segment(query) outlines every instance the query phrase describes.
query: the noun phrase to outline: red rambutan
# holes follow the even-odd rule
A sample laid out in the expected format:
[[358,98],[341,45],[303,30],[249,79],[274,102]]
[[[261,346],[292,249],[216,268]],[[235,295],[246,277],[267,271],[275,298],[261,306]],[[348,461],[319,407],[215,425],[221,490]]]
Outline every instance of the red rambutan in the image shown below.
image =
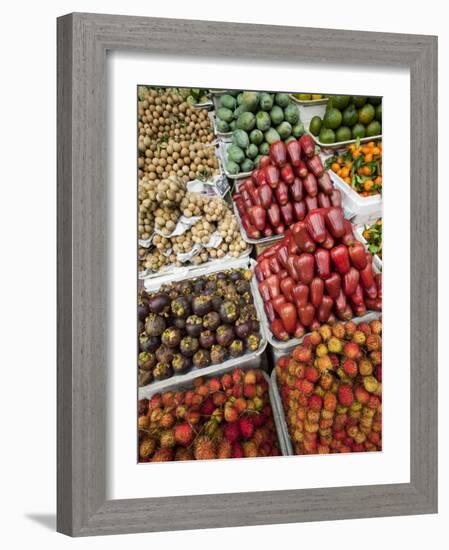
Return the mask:
[[216,454],[215,445],[213,441],[209,437],[205,436],[200,436],[195,440],[194,447],[194,456],[196,460],[207,460],[216,458]]
[[338,389],[338,400],[340,404],[346,407],[350,406],[354,400],[354,394],[352,388],[349,384],[341,384]]
[[244,416],[240,418],[239,422],[239,426],[241,434],[244,439],[250,439],[252,436],[254,432],[254,426],[253,422],[251,418],[247,416]]
[[239,423],[237,422],[234,422],[230,423],[225,423],[223,426],[223,432],[224,436],[229,442],[233,443],[239,439],[241,435],[240,430]]
[[231,457],[234,458],[240,458],[244,457],[244,454],[242,445],[237,441],[236,441],[232,443],[232,452]]
[[194,432],[191,426],[186,422],[177,425],[174,430],[174,439],[176,444],[180,445],[184,447],[188,447],[192,443],[194,435]]

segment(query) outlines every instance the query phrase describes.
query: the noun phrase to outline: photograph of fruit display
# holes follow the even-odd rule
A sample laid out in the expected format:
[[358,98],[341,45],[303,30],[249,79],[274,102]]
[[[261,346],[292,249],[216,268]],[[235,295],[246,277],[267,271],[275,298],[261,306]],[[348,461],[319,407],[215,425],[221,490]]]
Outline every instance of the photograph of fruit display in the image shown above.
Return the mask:
[[137,94],[137,271],[137,455],[139,463],[382,451],[382,151],[381,126],[382,98],[268,90],[222,90],[141,85]]

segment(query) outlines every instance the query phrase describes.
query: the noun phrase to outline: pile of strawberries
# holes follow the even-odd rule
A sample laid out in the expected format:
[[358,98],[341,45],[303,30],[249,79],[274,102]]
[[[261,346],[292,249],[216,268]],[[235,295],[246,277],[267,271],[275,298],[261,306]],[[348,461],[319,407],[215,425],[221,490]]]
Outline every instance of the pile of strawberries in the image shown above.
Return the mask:
[[191,389],[180,391],[169,391],[154,394],[150,399],[141,399],[138,404],[139,462],[156,462],[178,460],[201,460],[225,458],[236,458],[280,455],[268,390],[268,384],[261,369],[244,371],[238,368],[232,372],[206,379],[202,377],[196,378]]
[[280,358],[276,366],[276,374],[291,439],[295,455],[377,451],[382,450],[382,324],[381,319],[357,324],[352,321],[331,325],[325,324],[305,337],[302,345],[296,347],[290,355]]

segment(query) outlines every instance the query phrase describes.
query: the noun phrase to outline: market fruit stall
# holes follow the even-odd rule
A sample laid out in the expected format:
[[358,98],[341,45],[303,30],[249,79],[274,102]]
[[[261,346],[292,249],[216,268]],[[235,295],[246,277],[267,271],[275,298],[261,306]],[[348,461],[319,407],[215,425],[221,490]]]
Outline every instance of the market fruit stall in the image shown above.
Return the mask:
[[[138,462],[374,451],[382,449],[382,175],[381,98],[260,91],[141,87],[138,91],[138,253],[139,282],[137,312],[138,440]],[[320,111],[305,122],[301,117],[311,107]]]

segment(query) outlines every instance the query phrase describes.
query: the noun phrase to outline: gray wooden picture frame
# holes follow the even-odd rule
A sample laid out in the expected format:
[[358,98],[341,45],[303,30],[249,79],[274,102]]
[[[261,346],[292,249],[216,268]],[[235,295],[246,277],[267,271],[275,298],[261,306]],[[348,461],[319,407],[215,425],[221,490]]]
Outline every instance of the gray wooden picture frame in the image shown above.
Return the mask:
[[[58,386],[58,437],[57,530],[75,536],[205,528],[433,513],[437,511],[437,37],[430,36],[287,27],[75,13],[58,18]],[[347,487],[119,500],[106,500],[105,445],[106,411],[104,395],[107,368],[105,319],[108,313],[106,279],[107,252],[106,103],[106,54],[108,50],[125,50],[138,52],[233,59],[245,52],[246,57],[283,61],[340,63],[409,67],[411,75],[411,371],[411,483]]]

